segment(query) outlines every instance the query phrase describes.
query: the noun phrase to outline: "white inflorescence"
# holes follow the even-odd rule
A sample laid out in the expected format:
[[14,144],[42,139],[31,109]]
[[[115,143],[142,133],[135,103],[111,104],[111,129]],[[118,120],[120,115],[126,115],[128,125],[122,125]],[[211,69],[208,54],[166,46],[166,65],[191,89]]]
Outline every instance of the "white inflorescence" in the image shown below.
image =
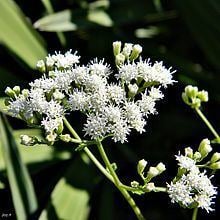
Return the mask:
[[[15,117],[19,116],[30,123],[39,125],[44,128],[49,139],[53,139],[61,126],[64,115],[74,111],[79,111],[86,115],[87,119],[84,127],[85,135],[89,136],[93,139],[103,138],[110,135],[114,141],[125,142],[132,129],[140,133],[145,132],[146,118],[148,115],[157,113],[155,106],[156,102],[164,97],[160,89],[161,88],[173,83],[172,72],[164,67],[161,62],[156,62],[155,64],[151,64],[147,61],[140,60],[136,62],[127,60],[126,62],[118,66],[118,73],[114,74],[108,63],[103,60],[94,59],[85,66],[79,64],[79,56],[75,53],[69,51],[64,54],[58,53],[46,57],[45,61],[42,60],[37,63],[39,69],[45,67],[43,76],[30,83],[30,89],[21,92],[10,99],[9,104],[9,110]],[[131,44],[127,44],[123,51],[124,56],[128,57],[132,50]]]
[[209,178],[205,172],[205,171],[201,173],[194,160],[188,157],[179,154],[176,158],[181,169],[182,167],[188,171],[179,178],[179,179],[174,181],[167,185],[168,193],[172,203],[176,202],[185,207],[191,208],[192,207],[199,207],[206,210],[207,212],[215,210],[210,206],[215,202],[211,201],[216,197],[217,193],[216,187],[213,186]]

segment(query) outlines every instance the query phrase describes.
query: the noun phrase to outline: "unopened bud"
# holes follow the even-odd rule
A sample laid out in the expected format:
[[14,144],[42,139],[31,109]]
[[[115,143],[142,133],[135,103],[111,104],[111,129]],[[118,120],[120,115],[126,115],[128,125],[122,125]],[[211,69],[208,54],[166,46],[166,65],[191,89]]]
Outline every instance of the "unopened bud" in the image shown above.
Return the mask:
[[185,149],[185,156],[191,158],[193,157],[193,152],[192,148],[188,147],[186,148]]
[[220,153],[217,152],[213,154],[210,160],[211,164],[212,163],[216,162],[220,160]]
[[126,59],[128,59],[132,51],[133,45],[132,43],[125,43],[124,46],[123,50],[122,51],[122,52]]
[[39,60],[36,65],[37,70],[38,70],[42,73],[44,73],[46,71],[45,62],[43,60]]
[[117,66],[119,66],[123,64],[124,64],[125,60],[125,56],[124,55],[120,53],[121,54],[116,55],[115,58],[115,62]]
[[56,91],[53,93],[53,96],[55,100],[61,100],[66,96],[58,90],[54,90]]
[[23,89],[22,92],[21,92],[24,97],[27,98],[29,94],[29,90],[27,89]]
[[198,91],[198,87],[190,85],[189,85],[185,87],[185,92],[188,97],[193,98],[197,96]]
[[129,59],[131,60],[129,61],[132,61],[138,58],[140,54],[142,51],[142,47],[139,45],[137,44],[133,46],[131,54]]
[[120,54],[121,50],[121,42],[120,41],[117,41],[113,42],[113,50],[114,56],[118,56],[116,55]]
[[137,181],[132,181],[131,183],[131,187],[136,188],[140,185],[139,184]]
[[61,135],[59,136],[62,141],[66,142],[70,142],[72,138],[71,137],[69,134],[63,134],[65,135]]
[[138,174],[142,174],[147,164],[147,161],[143,159],[139,161],[137,166],[137,170]]
[[138,84],[129,84],[128,87],[130,96],[135,96],[139,88],[137,85]]
[[18,96],[20,93],[20,86],[15,86],[14,85],[13,90],[16,94]]
[[53,66],[55,62],[53,58],[51,57],[47,57],[46,60],[46,65],[48,70],[52,70],[51,69]]
[[166,169],[165,165],[161,162],[156,166],[156,168],[159,172],[159,174],[160,174],[166,170]]
[[155,167],[150,167],[148,172],[147,175],[146,179],[148,183],[152,178],[153,178],[160,174],[158,169]]
[[197,95],[198,98],[203,102],[207,102],[208,100],[208,92],[204,90],[200,91],[199,91]]
[[10,87],[6,87],[5,92],[5,94],[9,96],[11,98],[15,98],[16,94]]
[[210,140],[208,139],[203,139],[200,144],[198,149],[201,154],[202,158],[205,158],[212,150],[212,148],[210,144]]
[[218,162],[213,163],[208,167],[211,169],[215,170],[220,169],[220,161]]
[[149,182],[151,183],[147,183],[145,188],[146,190],[146,192],[150,192],[154,190],[155,188],[155,186],[153,182]]
[[200,161],[202,157],[201,153],[197,151],[196,151],[193,156],[193,159],[197,161]]
[[52,143],[56,140],[57,134],[55,133],[51,133],[46,136],[46,140],[51,143]]
[[38,139],[36,137],[27,135],[21,135],[20,138],[20,143],[27,146],[32,146],[38,143]]

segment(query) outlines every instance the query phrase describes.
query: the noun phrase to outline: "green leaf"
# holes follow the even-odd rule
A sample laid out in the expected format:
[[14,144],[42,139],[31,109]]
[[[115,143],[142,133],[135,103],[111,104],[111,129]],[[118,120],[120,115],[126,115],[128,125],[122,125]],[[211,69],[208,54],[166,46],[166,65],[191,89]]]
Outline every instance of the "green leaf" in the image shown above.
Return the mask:
[[28,65],[35,69],[36,61],[46,56],[46,52],[42,44],[42,40],[40,40],[40,37],[36,31],[32,27],[32,26],[25,16],[13,0],[5,0],[0,2],[0,25],[1,29],[0,34],[0,43],[4,44],[8,48],[13,52]]
[[[22,130],[17,130],[12,133],[14,137],[18,147],[21,154],[21,157],[24,163],[29,167],[31,172],[35,172],[47,166],[63,160],[67,160],[71,158],[71,153],[67,151],[57,151],[53,146],[49,146],[44,144],[38,144],[31,147],[28,147],[20,144],[20,135],[24,134],[34,136],[41,137],[41,131],[38,129],[20,129]],[[5,164],[3,158],[3,154],[0,148],[0,172],[4,171],[5,169]]]
[[[89,201],[89,195],[87,191],[83,189],[76,187],[77,183],[81,178],[82,174],[86,175],[87,182],[88,184],[92,185],[91,180],[88,180],[89,173],[83,173],[89,169],[85,170],[85,167],[78,167],[76,163],[72,163],[72,164],[65,173],[64,177],[60,179],[51,195],[50,201],[46,209],[42,213],[39,219],[41,220],[60,219],[71,219],[84,220],[88,219],[89,212],[90,208],[88,203]],[[80,184],[80,187],[84,186]],[[84,181],[86,179],[83,177]],[[79,162],[83,163],[82,161]],[[79,172],[80,169],[80,174]]]
[[42,31],[52,32],[56,32],[73,31],[77,29],[76,23],[75,25],[71,20],[71,11],[69,10],[65,10],[63,11],[62,11],[48,15],[40,19],[34,23],[34,27]]
[[37,202],[33,186],[27,170],[23,163],[17,146],[13,136],[12,131],[9,125],[5,116],[0,112],[0,123],[1,147],[3,151],[5,163],[6,164],[7,174],[12,195],[13,203],[15,208],[16,214],[18,220],[22,220],[27,219],[27,217],[34,213],[37,209]]
[[113,22],[109,15],[104,11],[102,10],[96,9],[94,10],[90,10],[88,13],[88,20],[97,24],[102,25],[100,26],[111,27],[113,24]]

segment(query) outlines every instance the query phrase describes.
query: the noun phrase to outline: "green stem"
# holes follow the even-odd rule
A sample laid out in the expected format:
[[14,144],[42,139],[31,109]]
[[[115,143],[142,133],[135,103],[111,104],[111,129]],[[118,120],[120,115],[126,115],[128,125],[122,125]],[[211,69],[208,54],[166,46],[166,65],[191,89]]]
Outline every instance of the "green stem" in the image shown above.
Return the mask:
[[66,118],[64,116],[63,121],[64,123],[74,137],[76,139],[82,141],[78,134],[76,132]]
[[194,208],[192,218],[192,220],[196,220],[197,219],[198,209],[199,208]]
[[206,125],[210,130],[215,137],[215,138],[219,138],[219,136],[215,129],[214,128],[205,116],[201,111],[199,108],[195,108],[195,110],[200,117]]
[[114,180],[114,183],[116,187],[117,187],[129,204],[133,210],[136,216],[139,220],[143,220],[145,219],[142,214],[140,210],[133,199],[130,195],[127,190],[123,188],[123,186],[120,181],[110,162],[101,143],[100,141],[97,141],[97,146],[101,156],[106,166]]

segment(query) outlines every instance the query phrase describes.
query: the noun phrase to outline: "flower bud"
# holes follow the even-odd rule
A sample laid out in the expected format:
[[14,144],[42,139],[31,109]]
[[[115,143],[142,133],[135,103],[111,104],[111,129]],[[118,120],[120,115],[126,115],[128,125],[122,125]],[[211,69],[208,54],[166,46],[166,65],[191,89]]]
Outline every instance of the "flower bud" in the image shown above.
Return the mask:
[[192,148],[188,147],[186,148],[185,149],[185,156],[189,157],[190,158],[194,157],[193,156],[193,152]]
[[121,42],[120,41],[117,41],[113,42],[113,50],[114,56],[118,56],[116,55],[120,54],[121,50]]
[[146,181],[147,182],[148,182],[153,178],[160,174],[158,169],[155,167],[150,167],[147,174]]
[[131,187],[136,188],[140,185],[139,184],[137,181],[132,181],[131,183]]
[[70,142],[72,138],[71,137],[69,134],[63,134],[65,135],[61,135],[59,136],[62,141],[66,142]]
[[139,88],[137,85],[138,84],[129,84],[128,86],[129,92],[129,96],[134,97],[136,94]]
[[207,102],[208,100],[208,92],[204,90],[200,91],[199,91],[197,95],[198,98],[203,102]]
[[9,87],[6,87],[5,92],[5,94],[9,96],[11,98],[15,98],[16,97],[16,93]]
[[182,99],[187,105],[191,105],[190,100],[189,102],[189,98],[185,92],[183,92],[182,95]]
[[46,60],[46,65],[48,70],[51,70],[53,66],[55,63],[54,59],[51,57],[47,57]]
[[137,166],[137,170],[138,174],[142,174],[147,164],[147,161],[143,159],[139,161]]
[[154,190],[155,188],[155,186],[153,182],[149,182],[151,183],[147,183],[145,187],[146,192],[150,192]]
[[121,54],[116,55],[115,60],[116,65],[119,66],[123,64],[125,60],[125,56],[124,55],[120,53]]
[[46,71],[45,62],[43,60],[39,60],[36,65],[37,70],[38,70],[42,73],[44,73]]
[[209,164],[209,168],[215,170],[220,169],[220,161],[213,163],[210,165]]
[[201,100],[198,98],[193,98],[191,106],[193,108],[200,108],[201,104]]
[[57,134],[55,133],[50,133],[46,136],[46,140],[51,143],[52,143],[56,140]]
[[29,94],[29,90],[27,89],[23,89],[22,92],[21,92],[24,97],[27,98]]
[[201,154],[202,158],[205,158],[212,150],[212,148],[210,144],[210,140],[208,139],[203,139],[200,144],[198,149]]
[[13,90],[17,96],[20,94],[20,86],[15,86],[14,85]]
[[197,151],[196,151],[193,156],[193,160],[200,161],[202,157],[201,153]]
[[220,153],[216,152],[212,155],[212,156],[210,160],[211,164],[212,163],[216,162],[220,160]]
[[129,61],[132,61],[138,58],[140,54],[142,51],[142,47],[140,45],[136,44],[137,45],[134,45],[129,59],[131,60]]
[[22,145],[31,146],[32,146],[38,143],[38,139],[36,137],[27,135],[21,135],[20,138],[20,142]]
[[132,43],[126,43],[125,42],[124,47],[122,51],[123,56],[124,55],[126,59],[128,59],[131,53],[133,45]]
[[166,170],[166,169],[165,165],[161,162],[156,166],[156,168],[159,172],[159,174],[160,174]]
[[193,98],[197,96],[198,91],[198,87],[190,85],[189,85],[185,87],[185,92],[188,97]]
[[54,99],[57,100],[61,100],[66,96],[58,90],[55,90],[53,94]]

